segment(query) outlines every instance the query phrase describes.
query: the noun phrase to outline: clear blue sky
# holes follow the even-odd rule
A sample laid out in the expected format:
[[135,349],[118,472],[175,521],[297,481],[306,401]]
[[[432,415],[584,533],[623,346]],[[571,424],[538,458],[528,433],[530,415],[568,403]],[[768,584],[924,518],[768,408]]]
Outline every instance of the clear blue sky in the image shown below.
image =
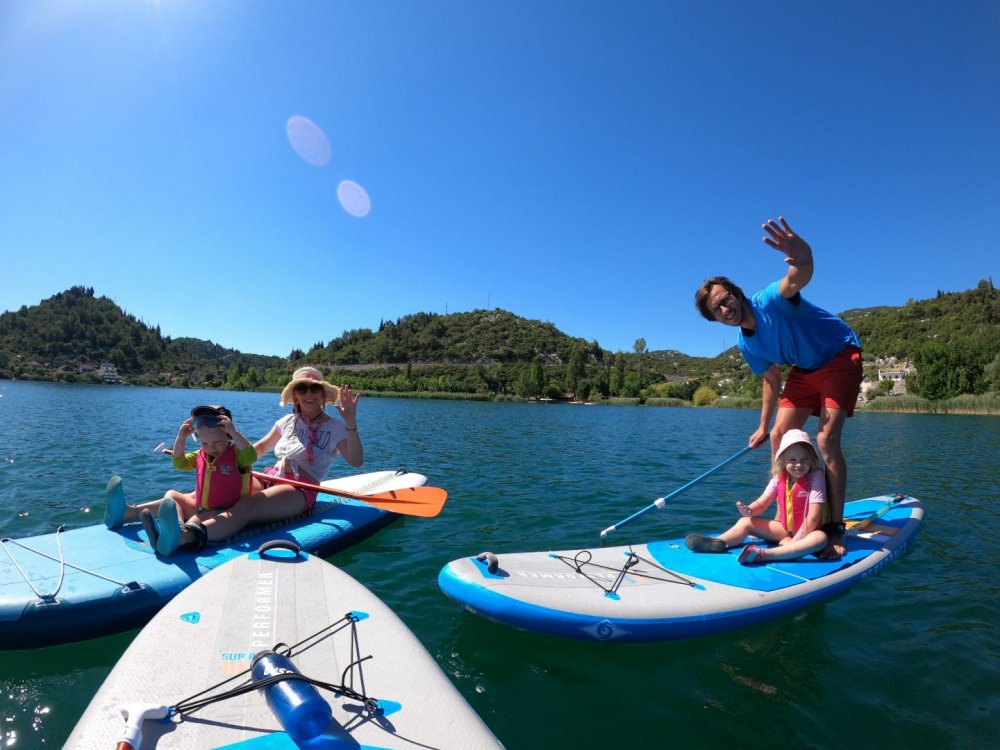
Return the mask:
[[86,285],[171,337],[194,336],[248,352],[279,355],[411,313],[501,307],[617,351],[644,337],[648,347],[710,356],[735,343],[732,332],[697,316],[692,294],[704,277],[722,273],[752,291],[785,273],[781,255],[761,242],[761,222],[780,213],[814,246],[818,268],[806,296],[832,311],[895,304],[968,288],[1000,271],[1000,8],[996,0],[842,2],[713,0],[401,0],[397,1],[3,0],[0,11],[0,311],[34,304],[74,285]]

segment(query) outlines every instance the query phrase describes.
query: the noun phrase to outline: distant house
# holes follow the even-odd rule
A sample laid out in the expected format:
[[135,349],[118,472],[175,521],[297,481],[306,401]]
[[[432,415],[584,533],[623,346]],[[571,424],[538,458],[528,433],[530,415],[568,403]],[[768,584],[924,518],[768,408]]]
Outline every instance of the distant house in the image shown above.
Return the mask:
[[905,379],[916,372],[916,368],[908,363],[904,363],[901,367],[890,369],[878,369],[878,380],[883,381],[888,380],[893,381],[893,386],[889,395],[902,395],[906,393]]
[[121,383],[121,378],[117,372],[116,367],[110,363],[101,363],[99,370],[99,374],[105,383]]

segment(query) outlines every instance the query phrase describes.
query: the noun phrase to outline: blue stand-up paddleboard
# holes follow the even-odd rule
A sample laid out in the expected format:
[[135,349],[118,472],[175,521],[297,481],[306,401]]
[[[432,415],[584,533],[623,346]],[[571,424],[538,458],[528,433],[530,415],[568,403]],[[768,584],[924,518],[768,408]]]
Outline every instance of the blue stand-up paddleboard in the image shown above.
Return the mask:
[[760,623],[841,594],[864,577],[879,573],[886,564],[900,557],[923,525],[923,505],[913,497],[890,495],[846,503],[846,554],[841,560],[827,561],[810,556],[798,560],[745,566],[737,562],[742,546],[720,554],[691,552],[681,538],[628,546],[565,551],[506,554],[487,553],[453,561],[443,567],[437,580],[443,592],[472,612],[516,628],[558,636],[620,642],[649,642],[702,636]]
[[[326,561],[279,543],[230,561],[201,578],[174,598],[145,626],[119,660],[73,730],[65,747],[105,750],[126,739],[135,750],[179,748],[261,750],[296,747],[334,749],[380,748],[482,750],[503,747],[404,623],[362,584]],[[312,716],[297,715],[287,706],[274,705],[256,680],[289,672],[327,683],[327,688],[315,688]],[[254,662],[274,657],[269,650],[283,655],[293,667],[259,671]]]
[[[158,557],[138,522],[109,531],[103,524],[20,539],[3,539],[0,554],[0,649],[22,649],[80,640],[140,627],[163,605],[198,578],[227,561],[258,548],[263,543],[276,539],[293,540],[301,549],[326,556],[358,542],[397,519],[398,515],[356,500],[320,494],[314,513],[285,522],[249,527],[229,541],[197,551],[181,548],[168,558]],[[380,493],[425,485],[426,477],[418,473],[381,471],[324,481],[324,487],[360,494]]]

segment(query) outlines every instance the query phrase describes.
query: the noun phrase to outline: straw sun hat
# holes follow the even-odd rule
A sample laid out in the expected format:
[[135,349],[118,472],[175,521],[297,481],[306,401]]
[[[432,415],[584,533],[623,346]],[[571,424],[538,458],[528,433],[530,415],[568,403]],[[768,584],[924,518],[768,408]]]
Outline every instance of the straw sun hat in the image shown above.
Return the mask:
[[301,384],[319,384],[324,388],[326,404],[337,403],[340,397],[340,388],[325,381],[321,372],[313,367],[302,367],[294,371],[292,379],[283,389],[280,396],[280,405],[285,406],[293,403],[292,395],[295,387]]

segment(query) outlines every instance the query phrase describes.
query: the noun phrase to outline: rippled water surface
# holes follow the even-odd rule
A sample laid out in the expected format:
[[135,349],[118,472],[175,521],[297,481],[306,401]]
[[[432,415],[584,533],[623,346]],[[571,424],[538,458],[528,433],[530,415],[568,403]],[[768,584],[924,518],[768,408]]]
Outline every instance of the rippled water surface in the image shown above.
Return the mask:
[[[691,641],[633,646],[567,641],[511,630],[462,611],[436,588],[436,574],[448,560],[489,549],[498,552],[597,546],[600,530],[681,486],[739,450],[757,422],[757,413],[743,411],[361,399],[359,418],[366,451],[365,471],[406,466],[449,490],[449,501],[437,519],[405,518],[365,542],[330,559],[381,596],[407,623],[507,748],[710,747],[994,747],[1000,706],[997,572],[1000,519],[1000,419],[986,417],[860,414],[848,423],[844,443],[850,459],[850,499],[901,490],[925,501],[928,522],[907,557],[839,599],[752,629]],[[131,497],[157,496],[165,487],[185,487],[184,480],[152,447],[171,440],[192,405],[222,402],[251,441],[262,435],[280,414],[275,395],[0,381],[0,534],[16,538],[101,521],[104,485],[111,474],[122,474]],[[31,651],[0,652],[0,737],[7,748],[60,747],[135,631],[88,642]],[[731,522],[735,499],[754,497],[767,479],[767,457],[754,451],[618,533],[615,544],[646,541]]]

